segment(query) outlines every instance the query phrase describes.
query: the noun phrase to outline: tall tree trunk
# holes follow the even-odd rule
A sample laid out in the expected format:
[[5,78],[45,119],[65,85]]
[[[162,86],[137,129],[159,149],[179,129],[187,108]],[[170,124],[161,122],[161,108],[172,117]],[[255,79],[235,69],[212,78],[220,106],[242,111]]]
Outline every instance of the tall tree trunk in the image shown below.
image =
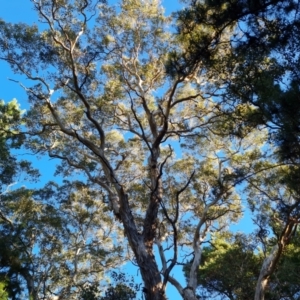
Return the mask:
[[149,300],[165,300],[167,299],[163,287],[163,285],[158,267],[153,256],[152,258],[148,256],[143,263],[140,264],[140,268],[143,280],[145,285],[144,288],[144,294],[146,299]]
[[[144,282],[144,295],[147,300],[167,300],[165,293],[159,269],[155,260],[153,253],[153,239],[152,235],[149,237],[144,237],[144,234],[140,234],[137,229],[128,203],[128,197],[126,193],[121,189],[119,194],[120,198],[120,214],[129,243],[134,253],[136,260],[141,272],[142,278]],[[149,231],[150,235],[153,230],[155,233],[155,228],[151,228],[153,229]]]

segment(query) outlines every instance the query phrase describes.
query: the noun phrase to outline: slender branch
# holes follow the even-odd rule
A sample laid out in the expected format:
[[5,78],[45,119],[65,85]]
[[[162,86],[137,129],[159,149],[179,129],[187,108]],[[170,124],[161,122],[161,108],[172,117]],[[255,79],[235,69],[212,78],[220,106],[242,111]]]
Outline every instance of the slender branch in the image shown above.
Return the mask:
[[164,273],[164,277],[163,286],[165,287],[167,283],[169,280],[169,275],[172,270],[176,264],[177,262],[177,255],[178,250],[177,243],[177,236],[178,236],[177,232],[177,228],[176,224],[178,220],[179,214],[179,195],[186,190],[186,189],[189,185],[195,173],[195,171],[193,171],[190,177],[184,187],[183,187],[178,191],[176,193],[176,209],[175,218],[172,220],[169,216],[165,207],[162,202],[161,200],[160,202],[164,213],[166,217],[170,223],[173,229],[173,237],[174,249],[173,258],[171,259],[171,263]]

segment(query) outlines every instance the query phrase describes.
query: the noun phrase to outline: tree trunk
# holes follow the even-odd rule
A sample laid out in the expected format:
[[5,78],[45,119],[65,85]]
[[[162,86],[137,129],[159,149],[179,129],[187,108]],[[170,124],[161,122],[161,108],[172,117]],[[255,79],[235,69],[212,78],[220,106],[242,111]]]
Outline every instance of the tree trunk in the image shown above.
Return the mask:
[[183,296],[184,300],[198,300],[200,299],[196,297],[195,292],[192,288],[187,287],[187,289],[186,287],[183,291]]
[[152,260],[148,255],[148,258],[146,258],[145,262],[140,265],[140,268],[143,280],[145,285],[144,288],[144,295],[147,300],[167,300],[164,289],[162,288],[163,284],[161,278],[157,265],[153,256]]
[[153,254],[147,252],[143,241],[140,236],[138,243],[132,244],[132,237],[136,234],[129,232],[130,237],[128,239],[131,244],[132,249],[136,257],[137,263],[140,268],[141,273],[144,284],[144,295],[147,300],[167,300],[165,293],[160,273]]
[[257,283],[255,294],[255,300],[264,300],[264,297],[270,275],[272,274],[272,270],[277,259],[276,259],[278,254],[279,248],[277,243],[273,248],[271,252],[268,257],[265,258],[261,269],[259,277]]
[[282,254],[285,247],[290,240],[295,225],[297,221],[290,217],[289,218],[284,228],[281,233],[278,243],[272,248],[271,252],[264,260],[260,273],[257,283],[254,300],[265,300],[265,292],[271,276],[274,272],[277,264]]
[[34,281],[31,275],[29,274],[29,270],[24,268],[23,270],[22,268],[21,275],[25,278],[27,285],[27,286],[29,297],[30,300],[38,300],[38,296],[34,286]]
[[120,198],[120,217],[121,217],[125,232],[132,250],[133,250],[136,260],[141,272],[142,278],[144,282],[144,295],[146,300],[167,300],[165,293],[160,273],[152,251],[151,241],[148,241],[149,245],[147,243],[147,239],[144,239],[144,236],[138,232],[128,203],[128,197],[126,193],[121,189],[119,194]]

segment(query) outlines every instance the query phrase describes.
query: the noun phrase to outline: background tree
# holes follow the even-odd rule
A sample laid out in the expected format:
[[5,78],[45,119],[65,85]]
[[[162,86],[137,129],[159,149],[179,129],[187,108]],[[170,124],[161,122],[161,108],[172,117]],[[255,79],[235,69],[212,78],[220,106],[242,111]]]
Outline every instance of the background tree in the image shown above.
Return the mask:
[[[59,294],[60,299],[77,299],[85,285],[90,284],[99,285],[106,269],[116,267],[121,261],[122,247],[113,245],[118,241],[111,242],[112,236],[108,236],[114,229],[112,224],[106,223],[99,213],[95,214],[94,195],[91,191],[87,191],[83,183],[75,182],[71,185],[66,182],[60,187],[50,184],[42,189],[34,191],[21,188],[2,196],[1,202],[3,210],[9,223],[1,222],[0,232],[1,236],[1,247],[0,256],[1,274],[8,280],[7,289],[13,299],[21,299],[27,296],[33,299],[39,299]],[[60,194],[61,203],[57,203],[56,193]],[[100,242],[94,240],[98,235]]]
[[[291,183],[299,180],[298,172],[297,149],[299,142],[298,120],[296,107],[298,103],[297,92],[299,88],[299,56],[295,47],[299,44],[299,24],[298,1],[267,1],[261,2],[237,1],[233,2],[223,1],[188,1],[191,8],[179,13],[179,36],[185,47],[187,55],[183,65],[189,65],[190,61],[197,62],[204,59],[201,52],[210,43],[202,44],[198,41],[202,39],[203,23],[208,24],[213,34],[208,37],[215,40],[217,46],[221,35],[227,28],[234,27],[234,33],[227,45],[223,44],[228,50],[222,60],[216,60],[214,56],[207,56],[206,63],[208,67],[215,70],[215,76],[220,79],[218,83],[223,82],[224,92],[219,94],[232,108],[235,113],[237,103],[252,104],[257,108],[258,114],[254,117],[244,119],[245,124],[256,124],[268,128],[271,144],[273,148],[268,151],[272,153],[268,158],[274,168],[280,167],[278,171],[264,172],[260,179],[264,178],[262,186],[257,179],[247,181],[261,197],[254,197],[259,201],[255,203],[251,202],[260,213],[258,218],[259,230],[268,232],[268,218],[276,218],[281,225],[280,233],[277,233],[277,243],[265,259],[263,263],[257,285],[255,299],[263,299],[269,281],[276,268],[284,249],[290,241],[291,234],[295,229],[299,221],[298,208],[298,189]],[[268,187],[271,181],[275,185],[280,184],[283,191],[278,188],[271,192]],[[261,199],[266,199],[263,203],[268,203],[262,212]],[[274,173],[280,175],[275,180]],[[268,217],[264,216],[267,212]]]
[[[233,235],[231,234],[224,234],[221,236],[217,236],[212,240],[212,244],[204,249],[201,264],[198,275],[199,283],[198,293],[202,299],[209,299],[215,296],[224,299],[253,299],[255,294],[255,288],[263,260],[264,260],[262,251],[257,248],[259,244],[252,236],[247,236],[240,234]],[[298,299],[299,283],[299,276],[296,275],[299,269],[298,251],[299,251],[298,244],[299,240],[297,236],[287,247],[286,250],[279,260],[278,265],[270,280],[270,287],[266,293],[267,299]],[[269,238],[267,244],[267,251],[270,251],[277,242],[275,238]]]
[[[29,180],[37,181],[37,170],[32,169],[29,162],[17,160],[17,155],[12,153],[14,147],[20,147],[24,139],[19,133],[21,122],[21,112],[15,100],[7,104],[1,101],[1,125],[0,129],[1,137],[1,180],[0,225],[0,271],[2,291],[1,297],[13,299],[41,299],[59,293],[61,299],[77,299],[84,286],[89,283],[99,285],[106,268],[113,267],[122,262],[121,256],[125,255],[120,244],[116,245],[118,238],[111,233],[118,231],[117,226],[111,223],[107,216],[101,216],[101,202],[96,198],[102,195],[94,192],[85,183],[77,181],[71,183],[66,181],[61,184],[50,182],[43,188],[34,190],[23,187],[12,187],[16,180],[24,181],[24,172]],[[95,237],[99,237],[99,242],[95,241]]]

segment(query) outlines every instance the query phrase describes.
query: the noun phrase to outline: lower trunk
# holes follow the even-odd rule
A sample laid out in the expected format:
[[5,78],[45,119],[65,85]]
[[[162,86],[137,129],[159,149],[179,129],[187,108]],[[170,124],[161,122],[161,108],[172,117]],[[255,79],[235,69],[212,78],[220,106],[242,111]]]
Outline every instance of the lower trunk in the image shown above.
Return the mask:
[[260,273],[256,288],[254,300],[265,300],[265,294],[268,283],[271,276],[274,272],[279,260],[282,255],[283,251],[290,240],[296,221],[290,217],[284,228],[281,233],[278,243],[273,247],[270,253],[264,260]]
[[262,278],[260,279],[259,279],[257,284],[255,294],[255,298],[253,299],[258,300],[263,300],[266,298],[264,297],[268,282],[269,281],[268,278]]
[[163,286],[158,268],[155,262],[150,262],[148,261],[139,266],[141,267],[140,268],[143,280],[145,285],[143,290],[144,294],[146,300],[167,300],[164,289],[161,287]]
[[141,236],[138,243],[133,249],[138,264],[140,268],[141,273],[144,284],[144,295],[146,300],[164,300],[168,298],[166,298],[162,280],[161,275],[154,256],[152,251],[152,247],[145,245],[145,241]]
[[122,220],[124,227],[125,233],[127,237],[132,250],[133,251],[138,265],[140,269],[144,285],[143,293],[146,300],[167,300],[165,293],[159,269],[155,260],[154,256],[152,252],[152,243],[150,237],[150,241],[146,242],[142,234],[139,233],[135,225],[131,211],[129,207],[128,202],[127,195],[121,189],[120,198],[120,216]]
[[268,282],[273,269],[277,261],[277,257],[279,249],[278,245],[275,245],[272,250],[268,257],[266,257],[263,263],[257,283],[255,294],[255,300],[264,300],[264,297]]

